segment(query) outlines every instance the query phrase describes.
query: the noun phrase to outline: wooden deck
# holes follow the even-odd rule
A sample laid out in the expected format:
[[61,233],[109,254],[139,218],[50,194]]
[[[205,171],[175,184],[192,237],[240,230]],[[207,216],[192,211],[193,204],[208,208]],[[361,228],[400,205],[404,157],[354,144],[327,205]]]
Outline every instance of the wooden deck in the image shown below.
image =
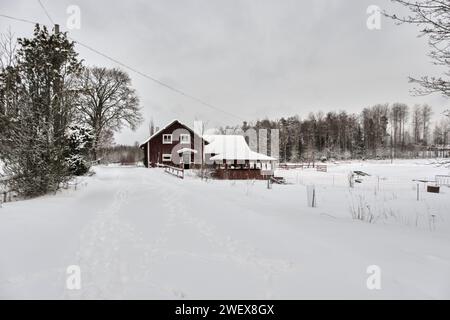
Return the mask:
[[267,176],[263,175],[260,169],[215,169],[213,173],[212,172],[212,177],[217,179],[224,180],[266,180]]

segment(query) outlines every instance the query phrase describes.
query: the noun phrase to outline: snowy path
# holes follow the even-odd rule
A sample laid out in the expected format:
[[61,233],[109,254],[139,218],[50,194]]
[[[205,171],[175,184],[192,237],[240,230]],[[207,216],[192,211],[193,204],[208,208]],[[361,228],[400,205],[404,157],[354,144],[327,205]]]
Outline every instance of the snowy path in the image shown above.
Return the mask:
[[[155,169],[99,167],[95,176],[88,179],[86,186],[78,190],[32,200],[6,204],[0,211],[0,298],[47,298],[80,299],[166,298],[170,299],[229,298],[450,298],[450,236],[444,232],[432,232],[401,226],[362,223],[339,217],[332,210],[306,208],[303,185],[277,186],[272,190],[266,190],[264,182],[205,182],[192,178],[180,180]],[[81,266],[82,290],[65,290],[66,267],[73,264]],[[371,291],[366,288],[366,268],[374,263],[382,269],[382,289]]]

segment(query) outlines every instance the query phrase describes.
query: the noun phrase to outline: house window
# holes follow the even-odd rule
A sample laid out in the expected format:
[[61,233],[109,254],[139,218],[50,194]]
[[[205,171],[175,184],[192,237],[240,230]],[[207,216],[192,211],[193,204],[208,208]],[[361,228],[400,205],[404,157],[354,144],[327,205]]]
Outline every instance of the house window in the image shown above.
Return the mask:
[[180,134],[180,143],[183,144],[190,144],[190,134]]
[[172,134],[163,134],[163,144],[172,144]]
[[163,154],[162,157],[162,161],[165,162],[170,162],[172,159],[172,155],[170,154]]

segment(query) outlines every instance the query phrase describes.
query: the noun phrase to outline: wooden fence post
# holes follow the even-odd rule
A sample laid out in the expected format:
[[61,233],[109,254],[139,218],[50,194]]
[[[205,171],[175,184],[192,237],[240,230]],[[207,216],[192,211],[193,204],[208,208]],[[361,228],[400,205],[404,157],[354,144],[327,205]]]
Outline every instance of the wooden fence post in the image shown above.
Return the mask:
[[419,201],[419,183],[417,183],[417,201]]

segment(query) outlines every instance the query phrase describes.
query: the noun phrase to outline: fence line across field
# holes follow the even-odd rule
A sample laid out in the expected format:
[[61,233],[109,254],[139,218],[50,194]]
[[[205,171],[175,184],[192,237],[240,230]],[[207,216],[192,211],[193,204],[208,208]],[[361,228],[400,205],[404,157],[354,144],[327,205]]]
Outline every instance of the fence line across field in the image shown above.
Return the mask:
[[450,186],[450,175],[437,175],[435,176],[436,184],[439,186]]
[[314,163],[279,163],[277,166],[278,168],[283,169],[300,169],[311,168],[315,168],[317,165]]
[[[8,176],[0,177],[0,203],[12,202],[14,197],[18,195],[16,191],[9,186],[9,183],[13,180],[18,178],[16,177]],[[67,189],[72,188],[76,190],[82,186],[86,186],[87,182],[82,179],[76,178],[73,179],[60,184],[59,188],[63,189]],[[54,192],[58,192],[59,189]]]
[[[349,187],[349,183],[348,176],[351,171],[345,172],[332,172],[328,171],[327,174],[315,174],[316,171],[290,170],[279,168],[276,172],[276,176],[281,176],[289,184],[295,184],[308,185],[313,184],[317,186]],[[392,177],[373,174],[375,175],[361,177],[359,178],[360,182],[353,185],[357,188],[383,190],[387,191],[399,189],[416,189],[416,183],[408,177]],[[443,177],[437,184],[445,185],[450,185],[450,176],[448,181],[446,176]],[[427,182],[420,185],[421,189],[426,189]],[[433,178],[433,182],[427,184],[436,184]]]
[[14,192],[15,191],[10,188],[9,189],[8,183],[14,179],[16,177],[8,176],[2,176],[4,177],[0,177],[0,193],[1,197],[0,200],[0,204],[3,203],[12,201],[12,196]]
[[315,185],[308,185],[306,189],[307,193],[307,205],[310,207],[317,207],[317,197]]

